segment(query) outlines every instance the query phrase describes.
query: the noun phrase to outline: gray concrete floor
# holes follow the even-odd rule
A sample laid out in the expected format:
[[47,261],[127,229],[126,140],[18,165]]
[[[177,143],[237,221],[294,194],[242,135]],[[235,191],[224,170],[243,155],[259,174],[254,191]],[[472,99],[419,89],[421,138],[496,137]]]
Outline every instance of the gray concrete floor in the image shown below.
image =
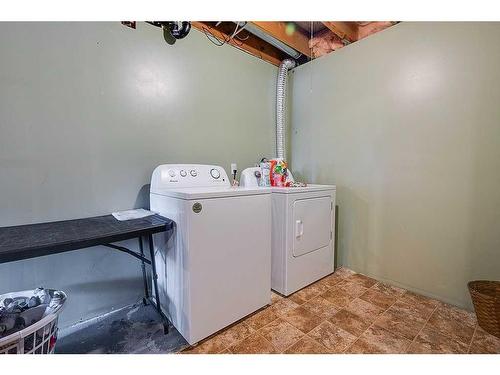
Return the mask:
[[104,317],[85,323],[80,324],[62,331],[56,345],[56,354],[83,354],[90,353],[97,354],[101,353],[106,354],[159,354],[174,353],[186,348],[188,344],[175,328],[171,325],[168,334],[164,334],[162,321],[155,310],[151,305],[144,306],[141,302],[134,305],[109,314]]

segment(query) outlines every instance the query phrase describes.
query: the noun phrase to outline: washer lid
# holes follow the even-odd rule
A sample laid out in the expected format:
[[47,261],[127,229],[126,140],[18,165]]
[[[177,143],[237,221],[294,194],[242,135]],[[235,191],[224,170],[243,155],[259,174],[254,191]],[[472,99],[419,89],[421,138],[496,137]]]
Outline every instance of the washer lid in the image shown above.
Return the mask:
[[233,187],[191,187],[189,188],[167,189],[152,189],[151,194],[159,195],[189,200],[214,198],[231,197],[254,195],[262,195],[271,193],[271,188],[255,188]]
[[272,193],[285,194],[303,193],[317,191],[336,190],[336,186],[334,185],[325,185],[311,184],[304,187],[272,187],[271,189]]

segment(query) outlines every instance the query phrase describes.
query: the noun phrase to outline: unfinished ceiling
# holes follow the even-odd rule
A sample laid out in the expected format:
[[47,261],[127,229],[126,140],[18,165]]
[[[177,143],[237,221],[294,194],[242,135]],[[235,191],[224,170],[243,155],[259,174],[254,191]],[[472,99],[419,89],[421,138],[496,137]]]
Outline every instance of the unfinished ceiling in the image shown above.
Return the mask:
[[294,57],[300,64],[322,56],[398,23],[394,21],[368,21],[364,22],[328,21],[317,22],[297,21],[275,21],[261,22],[257,21],[239,22],[224,22],[192,21],[192,26],[204,33],[214,44],[219,45],[229,44],[275,65],[279,65],[282,60],[289,57]]

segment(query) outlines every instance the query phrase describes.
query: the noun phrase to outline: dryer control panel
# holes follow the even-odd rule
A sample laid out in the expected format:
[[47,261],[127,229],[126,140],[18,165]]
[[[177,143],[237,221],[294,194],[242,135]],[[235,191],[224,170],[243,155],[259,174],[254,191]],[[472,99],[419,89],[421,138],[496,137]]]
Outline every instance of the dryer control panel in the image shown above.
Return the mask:
[[213,165],[191,164],[165,164],[157,167],[153,172],[151,183],[151,190],[170,188],[195,187],[219,187],[230,186],[230,181],[223,167]]

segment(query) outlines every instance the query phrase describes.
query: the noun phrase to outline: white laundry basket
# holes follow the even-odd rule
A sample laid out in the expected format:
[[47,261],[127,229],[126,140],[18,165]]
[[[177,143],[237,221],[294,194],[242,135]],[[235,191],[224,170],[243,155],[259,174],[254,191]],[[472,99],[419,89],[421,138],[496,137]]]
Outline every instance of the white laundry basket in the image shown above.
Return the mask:
[[[66,296],[63,292],[59,291],[63,297],[57,305],[47,309],[45,315],[38,321],[21,330],[4,337],[0,337],[0,354],[51,354],[54,352],[57,339],[58,324],[58,317],[66,300]],[[25,292],[20,292],[15,294],[27,293]]]

